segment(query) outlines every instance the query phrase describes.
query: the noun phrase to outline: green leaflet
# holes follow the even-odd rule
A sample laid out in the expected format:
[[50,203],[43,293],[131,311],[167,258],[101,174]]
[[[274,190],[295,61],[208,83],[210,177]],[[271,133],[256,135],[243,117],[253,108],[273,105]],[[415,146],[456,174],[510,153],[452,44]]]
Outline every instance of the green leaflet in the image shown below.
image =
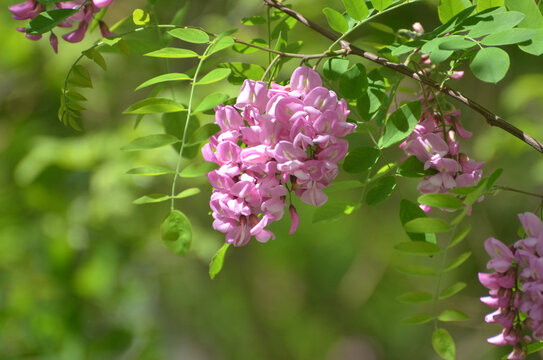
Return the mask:
[[231,244],[225,243],[217,252],[213,257],[209,265],[209,275],[211,279],[214,279],[222,269],[224,263],[224,259],[227,251]]
[[184,256],[188,253],[192,240],[192,230],[191,225],[187,217],[179,210],[172,210],[163,222],[161,226],[161,237],[164,243],[169,250],[178,255]]
[[447,360],[455,360],[456,356],[455,346],[454,341],[449,333],[443,328],[439,328],[433,333],[432,338],[432,345],[435,351],[442,359]]

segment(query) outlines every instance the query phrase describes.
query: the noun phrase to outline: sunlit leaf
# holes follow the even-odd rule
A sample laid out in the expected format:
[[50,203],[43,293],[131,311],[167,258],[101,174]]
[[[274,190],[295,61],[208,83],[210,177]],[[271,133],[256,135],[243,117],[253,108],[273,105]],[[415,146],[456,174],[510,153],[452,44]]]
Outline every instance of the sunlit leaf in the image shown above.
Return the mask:
[[129,174],[134,175],[155,176],[174,173],[174,170],[172,170],[167,168],[159,167],[148,166],[144,167],[139,167],[131,169],[126,173]]
[[141,197],[133,201],[134,204],[141,204],[156,203],[166,201],[172,198],[168,195],[162,194],[150,194]]
[[141,114],[162,113],[166,113],[179,112],[185,110],[182,105],[170,99],[164,98],[148,98],[140,101],[126,109],[122,114]]
[[454,309],[448,309],[444,311],[438,316],[438,320],[445,322],[454,321],[465,321],[469,319],[469,316],[464,313],[461,311]]
[[404,226],[407,232],[418,233],[437,233],[446,232],[450,230],[450,225],[446,222],[440,219],[434,218],[416,218],[406,223]]
[[441,0],[438,9],[439,18],[442,23],[445,23],[466,8],[462,0]]
[[142,9],[135,9],[132,14],[132,18],[135,25],[142,26],[143,26],[147,25],[150,21],[150,16],[148,12]]
[[371,2],[374,8],[378,11],[382,11],[389,7],[393,2],[393,0],[371,0]]
[[470,63],[470,67],[475,76],[482,81],[492,83],[496,83],[503,79],[507,73],[510,65],[510,60],[508,55],[504,50],[493,47],[488,47],[480,50],[477,53]]
[[[416,204],[406,199],[402,199],[400,203],[400,210],[399,212],[400,220],[403,227],[406,223],[414,219],[419,218],[427,218],[427,214]],[[405,231],[411,240],[416,241],[425,241],[431,243],[436,243],[436,238],[435,234],[431,233],[422,234],[418,233],[412,233]]]
[[462,290],[467,286],[467,284],[463,282],[458,282],[444,289],[439,296],[440,300],[448,298],[456,294]]
[[172,210],[163,222],[161,226],[161,238],[168,249],[174,253],[182,256],[186,255],[189,251],[192,240],[192,230],[191,225],[187,217],[180,211],[176,210]]
[[135,90],[138,90],[144,88],[148,86],[157,84],[159,83],[177,81],[182,81],[191,80],[191,78],[187,75],[183,73],[170,73],[166,74],[160,75],[146,81],[138,86]]
[[350,17],[357,21],[360,21],[364,19],[368,16],[369,12],[368,8],[364,0],[342,0],[346,10]]
[[202,191],[198,188],[189,188],[182,191],[173,197],[176,199],[179,199],[188,197],[196,195],[200,193]]
[[212,93],[204,98],[201,103],[197,106],[193,113],[204,112],[210,110],[211,110],[216,106],[225,102],[229,97],[227,94],[219,93]]
[[443,328],[438,328],[440,329],[435,330],[432,336],[432,345],[435,351],[442,359],[447,360],[455,360],[456,356],[456,353],[454,341],[449,333]]
[[211,279],[214,279],[217,274],[221,271],[224,263],[224,259],[227,251],[230,245],[231,244],[225,243],[217,252],[213,257],[209,265],[209,275]]
[[203,31],[198,29],[192,28],[178,28],[173,30],[168,31],[168,34],[176,38],[187,42],[201,44],[209,42],[209,36]]
[[198,57],[199,55],[195,52],[191,50],[178,48],[166,47],[149,53],[143,54],[146,56],[164,58],[189,58]]
[[178,138],[169,134],[156,134],[152,135],[149,135],[132,140],[131,142],[121,148],[121,150],[128,151],[134,151],[152,149],[161,147],[173,144],[179,142]]
[[224,79],[230,75],[231,71],[230,69],[222,68],[216,68],[218,69],[214,69],[208,73],[195,83],[197,84],[195,85],[202,85],[209,84],[220,81],[220,80]]
[[471,255],[472,254],[469,250],[468,252],[463,253],[453,260],[447,266],[443,271],[443,272],[447,272],[452,270],[458,267],[464,263]]
[[428,206],[435,207],[442,209],[455,210],[462,209],[462,203],[459,199],[452,195],[435,193],[433,194],[424,194],[420,196],[417,200],[420,204],[423,204]]
[[343,16],[342,14],[335,10],[327,7],[322,10],[326,17],[328,23],[331,28],[336,31],[340,33],[346,33],[349,28],[347,20]]

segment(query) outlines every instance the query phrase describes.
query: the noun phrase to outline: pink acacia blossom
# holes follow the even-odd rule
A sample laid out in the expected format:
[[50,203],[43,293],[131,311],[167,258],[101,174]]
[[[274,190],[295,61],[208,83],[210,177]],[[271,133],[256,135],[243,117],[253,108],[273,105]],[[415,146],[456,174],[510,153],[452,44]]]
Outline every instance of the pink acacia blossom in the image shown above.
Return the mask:
[[[508,359],[525,359],[527,355],[526,345],[533,340],[539,341],[543,340],[543,222],[535,215],[531,213],[518,214],[527,237],[518,241],[512,246],[507,246],[495,238],[488,238],[485,243],[485,249],[491,258],[487,265],[488,269],[496,270],[492,274],[479,273],[479,281],[489,290],[489,296],[482,297],[481,301],[488,306],[498,310],[486,315],[485,321],[491,323],[499,323],[504,328],[501,333],[488,339],[489,343],[500,346],[509,345],[514,346],[513,351],[509,354]],[[525,316],[521,317],[522,312]]]
[[[90,2],[83,0],[76,0],[74,1],[63,1],[55,2],[55,9],[77,9],[77,12],[60,23],[57,27],[64,28],[70,28],[76,25],[76,29],[61,36],[66,42],[76,43],[83,40],[90,23],[93,19],[94,14],[104,8],[106,8],[112,4],[114,0],[94,0]],[[25,2],[8,7],[12,15],[15,20],[30,20],[47,10],[45,5],[35,0],[27,0]],[[102,36],[107,37],[115,36],[104,22],[100,20],[99,26]],[[51,30],[50,43],[55,53],[58,53],[58,38]],[[42,38],[42,34],[26,34],[26,28],[17,28],[18,31],[24,32],[26,37],[32,40],[38,40]]]
[[[253,235],[257,241],[265,242],[276,237],[266,227],[273,222],[282,219],[288,198],[294,194],[307,204],[321,206],[328,200],[323,190],[336,177],[338,170],[337,163],[344,158],[348,150],[348,144],[342,137],[353,132],[357,125],[346,121],[349,112],[345,99],[338,100],[334,92],[322,87],[322,81],[318,73],[307,67],[301,66],[294,71],[288,85],[284,86],[272,83],[270,88],[262,81],[245,80],[234,106],[220,105],[215,108],[215,119],[221,130],[202,148],[204,160],[217,163],[220,167],[207,175],[214,188],[210,203],[214,220],[213,228],[226,234],[226,241],[236,246],[246,245]],[[289,213],[292,220],[290,234],[297,230],[300,220],[294,205],[290,204]]]

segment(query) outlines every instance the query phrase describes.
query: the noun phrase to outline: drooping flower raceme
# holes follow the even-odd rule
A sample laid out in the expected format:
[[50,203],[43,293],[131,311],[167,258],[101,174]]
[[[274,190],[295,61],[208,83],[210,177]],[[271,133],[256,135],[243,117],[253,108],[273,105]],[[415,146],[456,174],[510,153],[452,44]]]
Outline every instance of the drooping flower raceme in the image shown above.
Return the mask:
[[[423,163],[425,170],[433,169],[435,174],[424,177],[417,187],[422,194],[433,193],[446,193],[450,190],[457,187],[464,187],[477,185],[482,176],[482,167],[485,162],[475,162],[465,154],[460,152],[460,145],[456,138],[457,134],[460,138],[467,139],[473,134],[463,128],[459,119],[461,110],[456,110],[442,115],[433,109],[431,101],[427,101],[426,108],[414,130],[400,146],[407,155],[414,156]],[[428,212],[433,208],[421,204],[422,209]]]
[[543,341],[543,222],[535,215],[531,213],[518,214],[527,237],[518,241],[512,246],[508,247],[495,238],[486,239],[485,248],[491,258],[487,265],[488,269],[494,270],[492,274],[480,273],[479,280],[490,292],[489,296],[481,298],[482,302],[497,310],[485,316],[485,321],[491,323],[499,323],[504,328],[501,333],[488,339],[490,343],[498,346],[509,345],[514,346],[513,351],[509,354],[508,359],[525,359],[527,354],[526,345],[533,340]]
[[[108,7],[112,4],[113,0],[75,0],[73,1],[63,1],[55,2],[55,9],[80,9],[74,14],[63,21],[57,26],[67,28],[72,28],[77,22],[77,29],[62,36],[63,39],[73,43],[82,41],[84,37],[89,25],[93,18],[94,14],[104,8]],[[44,4],[35,0],[28,0],[26,1],[9,7],[12,17],[16,20],[31,20],[47,9]],[[115,36],[109,30],[106,24],[100,20],[99,25],[102,36],[106,37]],[[51,30],[50,42],[55,52],[58,52],[58,38]],[[38,40],[43,36],[40,34],[35,35],[26,33],[26,29],[22,27],[16,30],[25,33],[26,37],[33,40]]]
[[[282,218],[287,201],[287,196],[298,195],[304,203],[321,206],[328,200],[323,190],[338,174],[338,162],[344,158],[348,150],[348,142],[341,138],[355,130],[356,125],[346,121],[349,111],[345,99],[338,100],[334,92],[322,87],[322,81],[318,73],[307,67],[299,67],[292,74],[289,85],[283,86],[273,83],[270,88],[262,81],[245,80],[234,106],[219,105],[215,109],[216,122],[221,129],[202,149],[204,160],[219,164],[219,168],[209,173],[208,178],[214,189],[211,197],[210,206],[213,212],[213,228],[226,234],[226,241],[236,246],[246,245],[252,236],[263,243],[275,235],[266,228],[269,224]],[[296,231],[300,220],[295,208],[291,203],[289,213],[292,219],[291,234]]]

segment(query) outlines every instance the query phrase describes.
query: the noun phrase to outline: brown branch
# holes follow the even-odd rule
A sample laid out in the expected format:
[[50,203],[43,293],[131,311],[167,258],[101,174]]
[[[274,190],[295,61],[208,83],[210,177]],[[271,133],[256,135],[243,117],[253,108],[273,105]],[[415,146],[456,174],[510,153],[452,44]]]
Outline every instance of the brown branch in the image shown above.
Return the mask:
[[[462,103],[471,108],[483,116],[489,125],[498,127],[518,138],[538,151],[543,153],[543,144],[528,134],[507,122],[478,103],[468,98],[458,91],[442,85],[404,65],[392,62],[385,58],[379,56],[370,52],[365,51],[342,40],[340,43],[341,47],[348,53],[359,56],[380,65],[391,69],[406,76],[410,77]],[[334,34],[309,20],[296,11],[286,7],[274,0],[263,0],[265,5],[275,8],[298,20],[298,21],[333,41],[337,41],[338,37]]]

